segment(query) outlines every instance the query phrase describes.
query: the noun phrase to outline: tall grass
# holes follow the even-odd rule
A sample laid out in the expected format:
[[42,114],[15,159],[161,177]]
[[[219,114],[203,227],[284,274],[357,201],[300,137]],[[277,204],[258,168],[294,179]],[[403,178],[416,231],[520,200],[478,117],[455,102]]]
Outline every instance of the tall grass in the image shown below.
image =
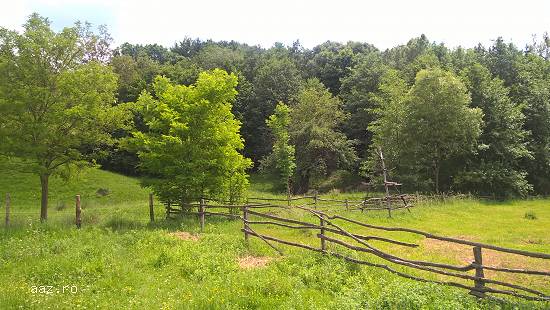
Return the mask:
[[[52,182],[51,201],[66,201],[66,208],[50,209],[50,218],[46,224],[38,221],[38,196],[30,196],[37,191],[38,179],[11,172],[0,171],[1,175],[9,178],[0,177],[0,190],[12,193],[14,210],[37,211],[36,215],[14,218],[11,227],[0,226],[0,309],[92,308],[109,309],[371,309],[516,309],[524,308],[546,309],[548,304],[509,299],[504,302],[477,299],[460,290],[439,285],[420,283],[398,277],[383,270],[347,263],[339,259],[283,246],[285,257],[280,257],[260,240],[252,239],[247,246],[240,231],[243,222],[216,218],[207,218],[205,233],[200,233],[196,217],[164,220],[162,207],[156,207],[156,223],[148,223],[147,190],[140,187],[138,180],[94,169],[80,178],[68,183],[58,180]],[[428,203],[412,210],[395,212],[391,220],[382,212],[348,212],[349,216],[374,224],[411,227],[449,236],[460,236],[511,247],[550,253],[550,204],[548,200],[516,201],[495,204],[470,200],[452,200],[446,202]],[[265,228],[264,232],[316,245],[318,239],[310,232]],[[243,269],[238,266],[239,257],[250,256],[273,256],[272,261],[264,268]],[[77,192],[83,196],[83,229],[77,230],[73,224],[73,197]],[[285,196],[270,189],[267,181],[254,180],[250,195],[281,197]],[[199,241],[181,240],[171,235],[173,231],[185,231],[199,236]],[[52,287],[52,294],[35,292],[33,287]],[[334,197],[362,197],[363,193],[335,194]],[[100,196],[95,193],[100,187],[109,189],[110,195]],[[443,259],[445,254],[424,252],[431,258]],[[537,220],[525,219],[526,212],[536,212]],[[63,291],[63,287],[76,287],[77,292]],[[417,237],[399,236],[415,242],[419,241]]]

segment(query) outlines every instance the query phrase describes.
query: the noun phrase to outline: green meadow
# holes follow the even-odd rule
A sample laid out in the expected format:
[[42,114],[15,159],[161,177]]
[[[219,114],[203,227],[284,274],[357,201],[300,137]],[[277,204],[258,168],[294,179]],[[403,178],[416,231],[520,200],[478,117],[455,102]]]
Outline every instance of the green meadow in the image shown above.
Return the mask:
[[[165,219],[163,206],[155,203],[156,221],[149,224],[148,203],[148,190],[140,186],[139,180],[96,169],[88,169],[69,181],[54,178],[51,183],[49,219],[46,224],[39,221],[39,183],[36,176],[14,172],[5,162],[0,171],[0,190],[3,197],[9,192],[12,198],[12,220],[9,228],[0,223],[0,309],[68,309],[91,308],[134,309],[428,309],[547,309],[550,304],[510,298],[477,300],[466,291],[436,284],[416,282],[373,267],[360,266],[332,257],[282,245],[278,246],[285,254],[281,256],[259,239],[252,238],[247,246],[244,240],[241,221],[210,217],[206,221],[205,231],[201,233],[196,216]],[[371,211],[365,212],[336,210],[340,214],[371,224],[413,228],[436,234],[531,251],[550,253],[550,201],[541,199],[493,202],[464,199],[449,199],[445,201],[429,201],[418,204],[410,213],[405,210],[394,211],[392,219],[385,212]],[[417,243],[419,247],[413,250],[396,245],[376,244],[381,248],[406,257],[461,264],[471,256],[471,248],[449,247],[442,243],[428,241],[422,237],[403,233],[383,232],[343,225],[347,229],[358,233],[371,234]],[[318,246],[317,232],[276,227],[257,226],[256,231],[293,241]],[[516,255],[505,256],[488,253],[489,262],[506,266],[550,270],[549,262],[521,258]],[[253,175],[249,196],[284,197],[274,192],[268,180]],[[526,285],[550,293],[548,280],[543,277],[506,276],[502,279]],[[74,227],[74,197],[81,194],[83,210],[83,227],[79,230]],[[274,214],[310,221],[316,220],[304,212],[271,209]],[[332,193],[323,196],[344,199],[361,198],[365,193]],[[410,271],[434,280],[445,280],[441,277]],[[365,255],[349,253],[359,258],[380,262]],[[331,244],[328,249],[345,251]],[[4,205],[0,210],[3,219]],[[397,270],[408,271],[398,266]]]

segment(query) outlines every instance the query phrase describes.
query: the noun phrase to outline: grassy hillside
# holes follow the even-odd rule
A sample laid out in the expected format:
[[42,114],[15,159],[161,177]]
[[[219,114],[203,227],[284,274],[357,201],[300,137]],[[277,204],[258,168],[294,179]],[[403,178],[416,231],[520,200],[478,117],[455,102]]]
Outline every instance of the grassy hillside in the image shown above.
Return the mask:
[[[104,206],[147,199],[148,190],[140,187],[139,180],[99,169],[92,168],[86,169],[77,174],[69,180],[64,180],[61,178],[53,176],[50,180],[50,207],[55,208],[64,204],[73,206],[75,195],[80,194],[83,202],[86,206]],[[22,173],[16,170],[17,163],[9,162],[0,160],[0,192],[4,198],[6,193],[10,193],[12,198],[12,203],[15,208],[39,210],[40,202],[40,181],[37,175],[26,173]],[[96,192],[100,189],[105,189],[110,193],[104,197]]]
[[[59,180],[52,181],[52,217],[46,225],[38,223],[39,185],[36,177],[0,169],[0,188],[9,190],[14,198],[14,208],[37,211],[34,220],[22,219],[8,229],[0,225],[0,309],[24,308],[33,309],[51,308],[184,309],[441,309],[502,309],[524,308],[545,309],[550,305],[511,299],[503,303],[487,300],[480,301],[463,291],[443,286],[414,282],[375,268],[357,266],[335,258],[283,246],[285,257],[280,257],[260,240],[255,239],[247,246],[240,231],[243,222],[208,217],[205,232],[199,233],[198,221],[194,216],[177,220],[164,220],[162,207],[156,207],[157,222],[148,224],[147,190],[140,187],[138,180],[94,169],[69,183]],[[399,211],[389,220],[384,213],[349,212],[345,214],[368,223],[416,228],[443,235],[464,238],[522,249],[550,253],[550,200],[516,201],[493,203],[465,200],[452,200],[447,202],[423,204],[411,212]],[[410,236],[399,236],[422,245],[416,253],[393,246],[394,253],[414,258],[422,257],[454,263],[462,260],[456,249],[442,247]],[[262,228],[263,232],[293,240],[314,244],[319,243],[311,231]],[[73,223],[73,196],[78,192],[89,205],[84,209],[82,230],[75,230]],[[254,177],[250,196],[277,196],[267,179]],[[265,266],[242,265],[242,259],[269,261]],[[528,283],[543,290],[548,285],[544,280]],[[100,188],[107,188],[111,193],[103,198],[95,193]],[[57,201],[67,202],[67,208],[58,210],[54,207]],[[361,197],[363,193],[339,194],[335,197]],[[533,214],[536,219],[525,219],[525,213]],[[46,292],[34,291],[42,286]],[[537,268],[550,268],[543,264]]]

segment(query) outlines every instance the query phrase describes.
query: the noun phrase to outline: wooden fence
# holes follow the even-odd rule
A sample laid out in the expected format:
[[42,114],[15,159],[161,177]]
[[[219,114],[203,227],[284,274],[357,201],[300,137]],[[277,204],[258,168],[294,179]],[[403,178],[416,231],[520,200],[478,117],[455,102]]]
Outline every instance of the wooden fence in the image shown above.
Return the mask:
[[384,210],[388,212],[389,217],[391,217],[391,212],[400,209],[406,209],[410,212],[410,208],[415,207],[409,203],[418,199],[416,195],[403,194],[387,195],[383,197],[379,197],[365,198],[360,200],[348,199],[334,199],[321,197],[316,194],[311,196],[290,197],[286,199],[251,197],[247,199],[250,201],[256,202],[263,201],[273,203],[285,203],[289,206],[296,202],[300,202],[301,205],[310,206],[316,209],[336,211],[343,210],[351,211],[354,210],[358,210],[362,212],[369,211],[377,211]]
[[[484,270],[490,270],[494,272],[522,274],[532,276],[550,277],[550,271],[516,269],[491,266],[483,263],[483,249],[509,254],[513,254],[537,259],[550,260],[550,254],[539,253],[507,248],[476,242],[440,236],[409,228],[379,226],[365,223],[338,215],[330,215],[324,212],[301,206],[289,207],[293,210],[303,210],[319,220],[315,223],[288,218],[251,209],[245,206],[243,210],[243,230],[246,241],[251,236],[261,239],[278,252],[283,253],[274,243],[278,243],[335,256],[354,263],[381,268],[403,277],[424,282],[430,282],[448,285],[468,290],[473,295],[480,297],[486,297],[488,293],[509,295],[530,300],[545,301],[550,301],[550,297],[544,293],[521,285],[493,279],[486,276]],[[443,263],[409,259],[390,254],[373,245],[370,241],[374,240],[400,246],[415,248],[420,245],[375,235],[361,235],[342,228],[341,223],[352,224],[374,230],[396,232],[404,232],[418,235],[431,239],[472,247],[472,262],[462,266]],[[316,236],[320,241],[318,247],[287,240],[272,236],[258,233],[253,226],[269,225],[293,229],[310,229],[320,231]],[[338,251],[328,250],[327,243],[341,246],[355,253],[367,253],[385,262],[444,276],[453,279],[459,279],[463,282],[432,280],[428,279],[397,270],[388,265],[351,257]],[[290,208],[284,206],[272,206],[281,208]],[[475,271],[473,276],[468,271]]]
[[[393,210],[406,209],[410,212],[410,208],[415,207],[408,202],[415,199],[414,196],[404,194],[394,195],[390,195],[380,198],[366,198],[362,200],[351,200],[347,199],[343,200],[323,198],[316,194],[312,196],[288,197],[287,199],[273,198],[250,197],[245,204],[227,204],[230,202],[217,200],[206,198],[197,198],[198,202],[186,203],[167,201],[162,202],[166,211],[166,218],[181,215],[197,215],[201,225],[201,232],[204,228],[206,216],[220,216],[233,218],[237,218],[240,211],[243,207],[254,208],[273,208],[276,203],[286,203],[287,208],[299,201],[301,205],[310,206],[317,210],[323,209],[337,211],[344,210],[348,211],[359,210],[362,212],[368,211],[387,210],[390,217]],[[149,198],[149,205],[152,222],[154,218],[152,195]],[[212,211],[212,209],[227,209],[227,212],[220,212]]]
[[[350,262],[380,268],[409,279],[448,285],[468,290],[472,294],[479,297],[485,297],[489,294],[501,294],[539,301],[550,301],[550,296],[535,289],[512,283],[493,279],[485,275],[485,271],[504,273],[521,274],[531,277],[550,277],[549,270],[535,270],[508,268],[493,266],[484,263],[483,249],[506,254],[512,254],[535,259],[550,260],[550,254],[532,252],[501,247],[493,245],[435,235],[415,229],[374,225],[339,215],[338,211],[343,210],[342,205],[349,210],[359,209],[364,211],[370,209],[366,200],[360,201],[325,199],[316,196],[296,197],[285,200],[270,198],[250,198],[253,200],[266,202],[248,202],[244,204],[226,204],[202,198],[198,203],[181,204],[165,203],[167,217],[177,214],[197,215],[200,222],[201,231],[204,230],[206,216],[219,216],[242,220],[245,241],[251,236],[261,239],[280,254],[284,253],[275,243],[301,248],[341,258]],[[341,224],[366,228],[377,231],[408,233],[439,241],[471,247],[472,261],[465,265],[457,265],[404,258],[384,251],[372,244],[371,240],[398,246],[417,248],[418,244],[394,239],[379,235],[365,235],[343,228]],[[256,227],[261,227],[266,225],[290,229],[317,230],[316,238],[320,241],[318,247],[256,232]],[[444,276],[453,280],[432,280],[398,270],[387,264],[352,257],[334,249],[340,246],[356,254],[368,254],[373,258],[396,265]],[[79,229],[82,222],[80,196],[76,195],[75,203],[75,224]],[[300,219],[287,218],[275,213],[279,210],[284,210],[301,215]],[[6,201],[6,227],[10,224],[11,199],[7,194]],[[154,222],[153,197],[149,195],[149,210],[150,220]],[[335,214],[331,215],[321,208],[327,208]],[[305,221],[303,215],[317,220]],[[299,205],[292,205],[292,202],[304,202]],[[288,202],[285,204],[273,204],[282,201]],[[396,201],[403,197],[393,196]],[[405,208],[412,207],[405,202]],[[336,245],[329,248],[328,244]]]
[[[535,289],[512,283],[493,279],[485,275],[486,270],[493,272],[519,274],[537,277],[550,277],[550,272],[545,270],[533,270],[497,267],[484,264],[483,249],[537,259],[550,260],[550,254],[532,252],[508,248],[482,243],[436,235],[418,230],[399,227],[389,227],[369,224],[336,214],[329,215],[325,209],[335,212],[346,210],[377,210],[384,209],[368,207],[373,201],[378,204],[388,198],[373,198],[361,201],[324,199],[316,195],[285,199],[251,197],[248,203],[240,205],[226,205],[203,199],[198,203],[184,204],[186,205],[170,204],[167,208],[167,215],[180,214],[198,215],[202,232],[204,228],[205,216],[222,216],[242,220],[244,237],[248,241],[250,236],[259,238],[283,256],[283,252],[275,243],[301,248],[338,257],[350,262],[384,269],[400,276],[419,281],[448,285],[468,290],[474,296],[485,297],[495,294],[511,295],[529,300],[550,301],[550,296]],[[367,228],[378,231],[410,233],[430,239],[471,247],[472,261],[465,265],[457,265],[404,258],[385,252],[374,245],[369,241],[376,241],[404,247],[417,248],[419,244],[393,239],[378,235],[364,235],[342,228],[342,223]],[[290,229],[318,230],[319,247],[314,246],[260,233],[254,228],[267,225]],[[385,262],[462,281],[432,280],[398,270],[389,265],[352,257],[341,252],[329,249],[328,244],[338,245],[355,253],[368,254]],[[319,222],[299,220],[280,216],[275,214],[278,209],[309,214]],[[210,209],[227,209],[227,213],[208,211]],[[390,196],[396,201],[402,201],[400,195]],[[405,201],[401,208],[412,207]],[[278,202],[286,202],[286,204],[275,204]]]

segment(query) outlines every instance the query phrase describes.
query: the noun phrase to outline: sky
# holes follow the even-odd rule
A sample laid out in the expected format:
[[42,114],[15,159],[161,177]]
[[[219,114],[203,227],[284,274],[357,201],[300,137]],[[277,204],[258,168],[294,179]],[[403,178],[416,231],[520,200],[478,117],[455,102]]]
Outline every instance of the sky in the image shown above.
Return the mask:
[[341,42],[354,41],[368,42],[383,50],[406,42],[410,39],[425,33],[430,41],[441,42],[450,47],[472,47],[480,43],[487,45],[500,36],[522,48],[533,40],[533,35],[541,36],[545,32],[550,32],[550,0],[499,1],[487,0],[423,0],[411,1],[383,0],[379,1],[357,0],[308,1],[300,0],[196,0],[192,1],[180,0],[72,0],[0,0],[0,27],[19,30],[29,14],[36,12],[49,18],[55,31],[71,25],[77,20],[90,22],[95,25],[103,24],[107,26],[116,46],[125,42],[145,44],[156,43],[169,47],[186,37],[219,40],[232,40],[270,48],[276,41],[289,45],[298,39],[304,47],[310,48],[328,40]]

